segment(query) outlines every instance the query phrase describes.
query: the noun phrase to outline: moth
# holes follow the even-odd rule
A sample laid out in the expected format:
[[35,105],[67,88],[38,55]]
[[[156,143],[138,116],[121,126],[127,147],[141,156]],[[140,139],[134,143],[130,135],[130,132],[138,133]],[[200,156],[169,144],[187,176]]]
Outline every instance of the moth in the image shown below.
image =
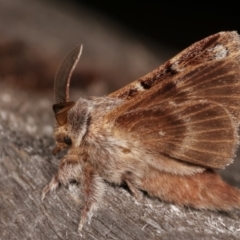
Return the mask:
[[43,189],[42,198],[49,192],[55,190],[60,184],[67,185],[73,180],[81,185],[84,196],[84,201],[78,230],[81,231],[86,220],[90,220],[95,210],[102,201],[106,182],[118,185],[127,184],[131,193],[138,199],[141,195],[141,190],[162,200],[182,206],[188,206],[199,209],[207,209],[228,211],[235,208],[240,208],[240,191],[224,182],[215,170],[224,168],[233,161],[239,141],[238,131],[240,120],[240,39],[237,32],[220,32],[195,43],[150,73],[117,91],[102,97],[94,97],[80,98],[77,102],[69,101],[69,92],[70,78],[82,52],[82,46],[78,46],[71,51],[62,62],[56,75],[54,86],[55,103],[53,107],[57,124],[54,132],[56,143],[55,153],[68,147],[68,153],[61,159],[58,171],[47,186]]

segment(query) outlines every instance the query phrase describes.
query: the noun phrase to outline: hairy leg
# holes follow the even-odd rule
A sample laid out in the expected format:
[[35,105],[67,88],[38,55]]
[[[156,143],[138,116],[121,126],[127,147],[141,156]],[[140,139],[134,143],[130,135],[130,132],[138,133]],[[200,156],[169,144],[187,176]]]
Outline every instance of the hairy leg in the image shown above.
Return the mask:
[[82,181],[83,185],[83,190],[85,199],[84,204],[81,215],[81,219],[79,224],[78,231],[81,231],[84,224],[87,219],[88,219],[88,223],[89,223],[92,217],[94,210],[96,210],[98,206],[98,204],[101,200],[104,193],[104,183],[101,177],[96,174],[93,169],[90,165],[86,165],[84,169]]
[[134,197],[138,200],[140,200],[142,197],[142,192],[136,187],[134,181],[135,183],[135,180],[133,174],[130,172],[126,172],[122,177],[123,183],[124,181],[127,185],[130,191]]
[[84,203],[81,215],[81,219],[79,225],[78,230],[81,231],[84,224],[88,219],[89,223],[95,209],[97,209],[98,203],[101,200],[104,193],[104,183],[101,177],[95,173],[94,168],[88,164],[78,160],[77,156],[73,155],[66,155],[61,161],[58,171],[54,176],[48,185],[43,189],[42,196],[42,200],[44,199],[47,193],[56,189],[60,184],[67,185],[73,180],[77,181],[81,186],[82,191],[83,189],[84,199]]
[[[72,178],[70,180],[71,175],[78,175],[82,173],[81,168],[76,168],[75,167],[75,171],[70,171],[74,168],[72,167],[79,165],[79,161],[76,155],[66,155],[60,162],[59,168],[57,173],[55,174],[50,182],[47,186],[45,186],[42,192],[42,201],[48,193],[49,192],[56,190],[60,183],[65,184],[67,184]],[[77,169],[78,171],[77,173],[76,171]]]

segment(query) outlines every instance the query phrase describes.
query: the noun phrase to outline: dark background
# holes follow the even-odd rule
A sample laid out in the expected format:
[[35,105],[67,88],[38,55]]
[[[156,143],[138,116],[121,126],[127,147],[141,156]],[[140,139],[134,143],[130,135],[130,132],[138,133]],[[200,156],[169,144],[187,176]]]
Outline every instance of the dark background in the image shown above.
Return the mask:
[[132,32],[139,35],[144,41],[144,38],[149,38],[166,46],[172,47],[178,50],[182,49],[195,42],[209,35],[222,31],[229,31],[236,30],[240,31],[240,26],[239,7],[231,2],[227,1],[215,3],[216,4],[210,2],[202,4],[198,1],[192,1],[192,3],[185,3],[182,1],[159,1],[159,4],[154,1],[129,1],[129,3],[117,1],[75,0],[71,0],[76,6],[81,4],[102,14],[118,23]]

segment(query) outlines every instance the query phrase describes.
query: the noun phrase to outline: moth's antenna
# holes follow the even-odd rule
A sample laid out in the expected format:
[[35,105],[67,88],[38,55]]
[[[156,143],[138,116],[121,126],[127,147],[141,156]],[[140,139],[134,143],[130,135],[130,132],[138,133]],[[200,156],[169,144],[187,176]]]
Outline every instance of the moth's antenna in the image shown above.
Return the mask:
[[80,58],[82,51],[82,44],[74,48],[64,59],[59,67],[55,77],[54,86],[54,91],[55,103],[64,103],[69,101],[69,91],[70,81],[72,74],[72,73],[76,66]]

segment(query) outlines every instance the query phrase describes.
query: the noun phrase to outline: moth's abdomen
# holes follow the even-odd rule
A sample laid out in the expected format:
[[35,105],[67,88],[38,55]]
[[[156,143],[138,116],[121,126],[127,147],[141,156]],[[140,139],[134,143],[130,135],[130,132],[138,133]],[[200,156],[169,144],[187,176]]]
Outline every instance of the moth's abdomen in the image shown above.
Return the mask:
[[236,208],[240,208],[240,191],[224,182],[218,174],[214,171],[208,170],[202,173],[198,173],[190,176],[184,176],[171,174],[163,172],[156,171],[152,170],[150,174],[146,175],[146,177],[142,179],[142,184],[141,188],[146,191],[147,191],[149,195],[158,197],[165,201],[174,203],[180,205],[188,206],[200,209],[223,210],[227,211]]

